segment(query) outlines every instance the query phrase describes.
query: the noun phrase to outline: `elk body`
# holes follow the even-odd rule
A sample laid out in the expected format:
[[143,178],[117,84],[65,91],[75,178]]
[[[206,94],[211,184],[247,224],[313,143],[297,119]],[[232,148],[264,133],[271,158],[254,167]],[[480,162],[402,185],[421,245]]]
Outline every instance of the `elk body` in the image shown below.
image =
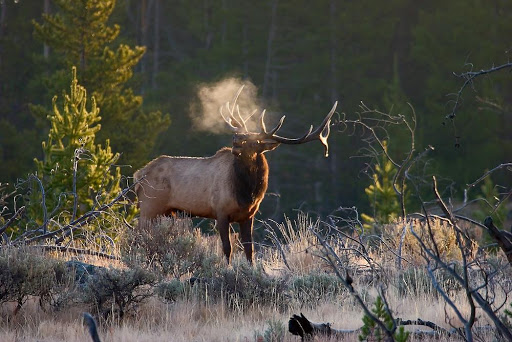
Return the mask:
[[[214,156],[204,158],[161,156],[155,159],[134,174],[135,181],[140,183],[135,186],[140,212],[139,222],[153,219],[160,215],[172,215],[179,211],[195,216],[215,219],[217,229],[221,238],[223,250],[229,264],[231,255],[231,247],[229,225],[233,222],[239,223],[241,240],[247,259],[252,263],[253,255],[252,233],[254,217],[267,190],[269,169],[264,152],[273,150],[282,143],[287,144],[299,144],[318,139],[323,143],[327,154],[327,138],[329,134],[329,123],[337,105],[335,104],[320,126],[313,132],[312,126],[307,134],[297,140],[274,135],[284,122],[284,116],[275,128],[267,132],[264,122],[264,110],[260,118],[261,133],[248,132],[246,125],[247,120],[242,119],[236,103],[240,90],[232,106],[226,104],[230,118],[224,118],[234,132],[232,147],[221,148]],[[238,112],[238,120],[234,115],[235,107]]]

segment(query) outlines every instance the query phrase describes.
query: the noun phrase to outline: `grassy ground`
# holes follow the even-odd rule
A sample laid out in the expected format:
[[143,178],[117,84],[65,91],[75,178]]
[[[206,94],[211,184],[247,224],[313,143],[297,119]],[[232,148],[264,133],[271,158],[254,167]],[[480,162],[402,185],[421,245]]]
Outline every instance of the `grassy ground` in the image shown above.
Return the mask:
[[[285,341],[300,341],[299,337],[288,334],[288,320],[292,314],[302,313],[313,322],[328,322],[336,329],[356,329],[361,327],[363,312],[349,293],[336,280],[331,268],[324,260],[315,237],[308,228],[320,224],[299,216],[296,222],[288,221],[274,227],[282,242],[281,246],[259,247],[257,266],[252,268],[246,264],[240,251],[236,252],[231,267],[221,259],[205,270],[206,266],[198,266],[196,272],[181,274],[180,279],[187,285],[186,279],[198,274],[216,274],[221,283],[202,287],[198,285],[189,286],[170,300],[156,294],[133,305],[122,320],[115,314],[98,319],[100,334],[103,341]],[[367,260],[358,256],[353,245],[331,240],[332,245],[353,275],[355,288],[370,307],[377,296],[378,289],[383,288],[395,318],[428,320],[446,328],[462,326],[454,313],[436,292],[426,274],[411,240],[404,251],[403,269],[399,271],[396,266],[396,254],[393,243],[402,226],[398,224],[389,228],[386,248],[373,244],[367,254],[379,268],[371,273]],[[97,307],[83,301],[73,301],[58,308],[47,305],[41,307],[37,297],[31,297],[17,312],[15,303],[4,303],[0,308],[0,341],[86,341],[91,340],[82,320],[82,313],[87,310],[97,317],[102,317]],[[443,283],[451,297],[465,316],[469,316],[469,306],[465,300],[464,291],[447,280]],[[200,245],[202,254],[206,249],[213,255],[220,254],[218,238],[195,235],[197,239],[192,247],[195,251]],[[127,269],[126,263],[85,256],[84,262]],[[457,253],[450,250],[448,232],[439,235],[445,243],[446,253],[456,261]],[[485,315],[477,311],[478,326],[490,324]],[[357,333],[345,336],[345,341],[357,341]],[[315,341],[329,341],[332,339],[317,337]],[[430,329],[416,326],[406,330]],[[168,273],[166,279],[177,278]],[[491,340],[492,336],[484,336],[483,340]],[[420,340],[412,335],[410,341]],[[454,340],[450,337],[435,340]]]
[[[180,301],[166,305],[154,297],[139,308],[137,314],[120,322],[104,324],[99,329],[104,341],[151,341],[264,341],[265,333],[271,331],[279,334],[279,327],[287,331],[287,321],[292,314],[301,312],[312,320],[331,323],[334,328],[355,329],[360,328],[362,315],[361,310],[348,300],[340,303],[322,303],[314,308],[292,307],[282,312],[261,306],[238,312],[227,309],[223,303],[209,304],[192,301]],[[81,312],[87,308],[69,308],[62,312],[44,312],[33,302],[27,304],[17,315],[0,326],[0,341],[88,341],[89,336],[82,322]],[[444,303],[423,298],[418,300],[407,298],[400,298],[394,295],[389,298],[397,316],[411,318],[421,317],[446,327],[444,323]],[[281,341],[299,341],[298,337],[285,333]],[[344,340],[357,340],[357,334],[353,334]],[[4,307],[4,318],[8,309]],[[279,326],[271,329],[271,324]]]

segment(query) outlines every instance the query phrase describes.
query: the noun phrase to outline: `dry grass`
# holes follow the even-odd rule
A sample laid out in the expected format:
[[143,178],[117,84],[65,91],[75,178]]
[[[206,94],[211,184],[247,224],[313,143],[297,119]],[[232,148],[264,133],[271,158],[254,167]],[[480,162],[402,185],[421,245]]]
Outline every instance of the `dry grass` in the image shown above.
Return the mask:
[[[223,303],[210,304],[188,301],[181,301],[168,305],[154,299],[143,305],[137,315],[123,321],[100,326],[100,331],[103,341],[124,342],[195,341],[258,341],[269,325],[269,321],[282,322],[286,327],[288,319],[294,313],[302,312],[308,317],[320,322],[331,322],[333,327],[348,329],[355,329],[361,327],[362,311],[349,300],[342,303],[323,303],[313,309],[290,308],[284,312],[278,312],[267,307],[260,307],[248,310],[242,314],[227,310]],[[59,341],[89,341],[89,336],[81,321],[81,310],[77,308],[61,313],[44,313],[34,304],[22,309],[16,318],[2,324],[0,328],[0,341]],[[416,300],[391,296],[390,304],[394,307],[397,316],[413,318],[418,317],[435,322],[444,327],[450,327],[444,321],[444,303],[426,298]],[[287,333],[282,341],[298,341],[298,338]],[[355,333],[351,338],[345,340],[358,340]]]
[[[330,322],[333,327],[343,329],[358,329],[362,324],[362,310],[345,290],[330,286],[336,280],[326,262],[321,259],[322,253],[309,227],[319,227],[320,223],[304,216],[299,216],[296,221],[288,220],[281,224],[274,225],[276,232],[282,239],[281,251],[277,248],[261,247],[258,253],[260,271],[249,272],[241,254],[235,254],[232,266],[214,263],[215,270],[206,270],[204,265],[197,269],[198,274],[215,274],[226,284],[190,288],[172,302],[166,302],[156,295],[136,306],[135,310],[121,321],[113,316],[100,320],[100,337],[106,342],[157,341],[265,341],[269,332],[283,329],[284,335],[276,341],[300,341],[298,337],[290,335],[287,331],[288,318],[293,314],[303,313],[311,320],[317,322]],[[405,237],[404,258],[407,258],[407,274],[399,274],[395,267],[396,255],[389,252],[396,249],[402,226],[398,224],[388,228],[386,248],[374,248],[371,252],[374,262],[380,263],[383,269],[379,276],[368,277],[366,260],[359,258],[353,249],[342,248],[341,244],[332,243],[336,250],[353,273],[355,287],[370,307],[377,295],[377,287],[383,285],[387,288],[386,295],[395,316],[407,319],[420,318],[434,322],[442,327],[461,326],[453,312],[445,304],[429,284],[421,265],[421,259],[415,251],[415,242],[409,236]],[[0,341],[90,341],[82,320],[82,312],[92,310],[85,304],[75,304],[58,311],[51,308],[41,308],[36,297],[31,299],[14,315],[14,303],[4,303],[0,308]],[[80,257],[80,261],[103,266],[127,267],[120,261],[113,261],[91,256]],[[457,259],[446,227],[438,226],[438,235],[445,243],[446,256]],[[262,279],[261,286],[269,286],[269,290],[252,296],[267,297],[274,302],[260,298],[239,298],[240,291],[255,291],[254,283]],[[460,289],[455,288],[449,294],[462,311],[467,313],[469,308]],[[219,244],[216,240],[209,237],[198,243],[202,246],[208,244],[212,253],[221,253],[212,244]],[[478,311],[478,325],[484,325],[490,323],[482,313]],[[181,276],[181,281],[197,274],[191,272]],[[314,291],[318,292],[314,301],[305,301],[306,296],[315,296]],[[311,284],[297,290],[292,284]],[[357,341],[356,333],[343,340]],[[317,338],[316,341],[332,341],[327,338]],[[276,288],[282,293],[267,293]],[[65,259],[78,257],[58,255]],[[306,282],[318,280],[314,285]],[[268,279],[278,281],[277,285]],[[414,229],[421,230],[419,225]],[[419,340],[412,337],[411,341]]]

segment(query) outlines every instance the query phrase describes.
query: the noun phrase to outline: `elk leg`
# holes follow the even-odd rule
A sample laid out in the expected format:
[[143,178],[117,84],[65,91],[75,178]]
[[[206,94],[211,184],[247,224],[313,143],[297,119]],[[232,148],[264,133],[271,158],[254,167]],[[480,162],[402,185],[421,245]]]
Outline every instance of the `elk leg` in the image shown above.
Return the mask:
[[223,218],[219,217],[218,219],[217,217],[216,227],[219,233],[222,243],[223,251],[227,259],[228,264],[230,264],[231,252],[230,230],[229,221],[227,218]]
[[242,243],[246,256],[247,259],[251,264],[253,260],[253,239],[252,235],[253,229],[253,218],[243,221],[239,222],[240,228],[240,235]]

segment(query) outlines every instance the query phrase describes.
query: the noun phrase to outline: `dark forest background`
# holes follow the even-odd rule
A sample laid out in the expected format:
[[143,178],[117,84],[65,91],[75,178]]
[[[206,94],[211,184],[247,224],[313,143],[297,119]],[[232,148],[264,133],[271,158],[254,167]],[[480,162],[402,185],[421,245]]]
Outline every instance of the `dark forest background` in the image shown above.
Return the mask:
[[[134,93],[143,97],[142,109],[147,113],[157,111],[170,116],[171,124],[155,138],[155,128],[141,129],[137,136],[129,136],[119,123],[119,134],[125,134],[125,142],[112,143],[113,150],[122,154],[119,163],[123,174],[128,175],[159,154],[207,156],[231,142],[229,134],[214,134],[194,129],[189,113],[192,104],[197,103],[197,86],[231,77],[249,80],[257,86],[259,98],[273,117],[288,115],[280,134],[298,137],[312,124],[317,125],[327,113],[335,100],[339,101],[338,112],[352,115],[358,111],[360,102],[385,112],[410,114],[412,105],[417,116],[416,147],[419,151],[430,145],[435,147],[422,173],[437,175],[444,187],[456,197],[463,198],[462,189],[489,169],[507,160],[512,154],[512,75],[506,70],[481,77],[463,93],[463,101],[454,120],[444,119],[453,110],[453,101],[464,81],[452,74],[487,68],[509,62],[512,45],[512,1],[496,0],[363,1],[241,0],[117,0],[108,25],[119,24],[120,34],[110,45],[144,46],[146,50],[128,82]],[[69,88],[69,66],[60,58],[62,53],[46,45],[34,33],[34,22],[41,23],[43,13],[56,14],[60,9],[50,0],[0,0],[0,183],[15,184],[17,179],[35,170],[34,159],[42,156],[41,142],[48,137],[48,122],[36,114],[35,105],[50,109],[52,97]],[[334,129],[329,139],[330,157],[324,159],[320,143],[298,146],[283,146],[268,154],[271,175],[268,194],[262,206],[265,217],[276,217],[299,209],[327,214],[342,206],[369,207],[364,189],[373,181],[363,171],[372,161],[367,158],[355,158],[365,146],[360,135]],[[396,131],[390,137],[390,152],[399,160],[406,151],[407,135]],[[147,134],[148,149],[124,148],[128,143],[145,144]],[[59,71],[67,75],[61,80],[49,77]]]

